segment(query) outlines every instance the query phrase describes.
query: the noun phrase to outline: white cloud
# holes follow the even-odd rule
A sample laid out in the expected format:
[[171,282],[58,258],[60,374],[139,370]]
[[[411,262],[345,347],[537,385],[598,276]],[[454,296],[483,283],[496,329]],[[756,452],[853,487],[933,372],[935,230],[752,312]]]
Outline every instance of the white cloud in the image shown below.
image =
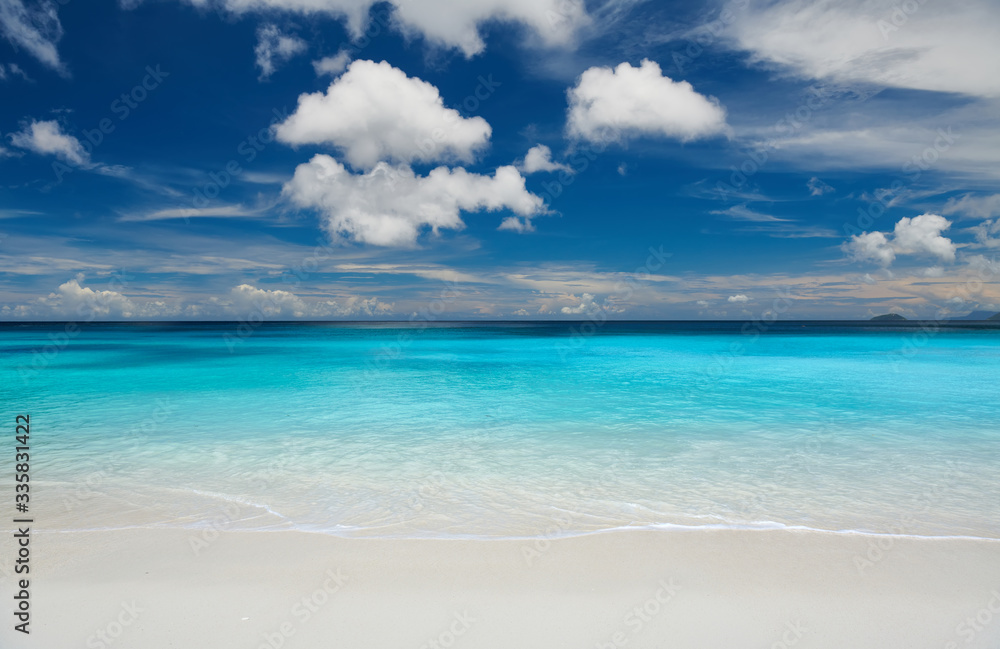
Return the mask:
[[259,27],[257,31],[257,43],[254,50],[257,65],[260,69],[259,80],[266,80],[276,71],[277,67],[307,50],[306,42],[294,34],[284,34],[275,24],[266,24]]
[[702,308],[706,308],[709,306],[709,302],[704,300],[698,300],[697,302],[696,300],[696,305]]
[[446,108],[436,86],[412,77],[385,62],[361,60],[352,63],[344,74],[331,84],[327,91],[300,95],[296,112],[276,127],[277,139],[288,144],[330,144],[343,150],[346,159],[355,168],[370,169],[380,161],[412,163],[456,159],[469,162],[479,150],[487,145],[491,132],[489,124],[482,117],[464,118],[454,109]]
[[392,313],[395,304],[383,302],[375,297],[368,298],[352,295],[306,299],[288,291],[260,289],[250,284],[241,284],[222,297],[211,297],[203,301],[184,304],[178,300],[165,301],[160,299],[135,300],[115,290],[96,290],[83,285],[84,277],[80,272],[74,278],[60,285],[57,290],[28,304],[3,308],[3,314],[26,318],[35,317],[90,321],[138,318],[188,317],[203,318],[246,318],[255,315],[270,319],[283,318],[331,318],[351,316],[365,316],[372,317]]
[[526,155],[523,162],[519,167],[525,174],[530,174],[538,172],[543,172],[564,171],[568,173],[573,173],[573,170],[568,166],[564,164],[556,163],[551,160],[551,150],[546,145],[538,144],[530,149]]
[[949,199],[942,210],[942,214],[960,214],[971,217],[990,218],[996,215],[1000,215],[1000,194],[976,196],[971,194],[966,194],[960,197],[954,197]]
[[463,168],[452,169],[438,167],[425,176],[418,176],[406,165],[394,167],[382,162],[365,174],[353,174],[329,155],[318,154],[308,163],[298,166],[292,180],[284,186],[283,193],[297,206],[320,210],[326,219],[325,226],[333,238],[346,237],[359,242],[385,246],[414,246],[422,229],[429,228],[436,234],[441,229],[461,229],[465,226],[459,214],[463,211],[473,211],[509,209],[521,216],[531,216],[544,211],[543,199],[526,191],[524,179],[513,166],[499,167],[492,177],[469,173]]
[[345,49],[341,49],[336,55],[326,57],[312,62],[315,72],[317,76],[329,75],[334,76],[338,75],[346,69],[352,58],[350,52]]
[[569,104],[567,130],[570,136],[591,141],[619,141],[626,138],[647,135],[671,137],[685,141],[726,133],[727,129],[725,112],[716,99],[701,95],[686,81],[676,82],[663,75],[658,63],[644,59],[638,69],[625,62],[613,69],[608,67],[592,67],[582,74],[576,86],[567,91]]
[[[297,295],[288,291],[278,289],[272,290],[261,289],[249,284],[242,284],[233,288],[225,298],[211,298],[210,304],[218,315],[233,315],[246,318],[255,315],[270,319],[285,318],[313,318],[342,317],[356,315],[369,316],[384,315],[392,312],[393,305],[382,302],[375,298],[363,298],[356,296],[349,296],[336,299],[317,299],[308,301]],[[211,308],[201,307],[202,312],[212,312]]]
[[[577,30],[590,22],[583,3],[572,0],[466,0],[460,2],[443,2],[439,0],[388,0],[392,10],[392,23],[408,35],[419,35],[436,45],[459,49],[468,57],[480,53],[485,47],[479,28],[484,23],[496,20],[518,23],[525,26],[543,43],[550,46],[572,45]],[[345,20],[354,39],[358,40],[365,34],[370,9],[380,0],[186,0],[196,6],[221,6],[234,13],[261,12],[280,10],[305,14],[326,14]]]
[[852,235],[851,239],[843,244],[842,249],[853,259],[860,262],[871,261],[887,268],[894,260],[896,254],[885,235],[881,232],[867,232],[857,235]]
[[57,121],[33,121],[20,132],[8,135],[12,145],[44,155],[55,155],[63,161],[77,166],[86,167],[90,165],[90,159],[89,155],[81,143],[74,137],[63,132]]
[[163,220],[214,217],[245,217],[258,215],[261,211],[248,209],[241,205],[221,205],[207,208],[169,208],[141,214],[129,214],[119,218],[119,222],[142,222]]
[[941,236],[941,232],[950,227],[951,222],[939,215],[929,213],[911,218],[903,217],[895,226],[892,244],[897,253],[908,254],[915,254],[926,253],[937,257],[943,261],[950,262],[955,260],[956,245],[946,237]]
[[11,63],[7,64],[0,64],[0,81],[6,80],[11,76],[18,76],[27,81],[31,81],[27,74],[15,63]]
[[308,308],[305,302],[293,293],[282,290],[263,290],[247,284],[242,284],[232,289],[226,306],[234,313],[241,315],[246,315],[257,313],[270,318],[285,316],[300,318],[306,315]]
[[833,187],[824,182],[817,177],[813,176],[808,182],[807,185],[811,196],[821,196],[831,192],[835,191]]
[[83,286],[84,275],[80,273],[72,279],[60,285],[57,291],[39,299],[33,304],[21,308],[21,315],[28,316],[56,317],[77,320],[111,319],[141,317],[157,317],[174,314],[178,310],[161,301],[149,301],[138,304],[119,292],[111,290],[95,290],[89,287]]
[[994,220],[987,220],[969,229],[974,233],[979,244],[988,248],[995,248],[1000,247],[1000,219]]
[[0,33],[16,48],[22,48],[44,64],[62,74],[66,75],[66,69],[59,56],[56,45],[63,33],[54,2],[38,2],[36,7],[28,7],[23,0],[0,0]]
[[583,293],[580,299],[580,303],[576,306],[572,307],[565,306],[560,309],[563,314],[574,315],[597,312],[601,310],[601,306],[596,303],[593,295],[587,293]]
[[528,232],[535,232],[535,227],[530,218],[513,216],[505,217],[497,229],[501,231],[512,231],[521,234]]
[[727,302],[734,303],[746,303],[750,301],[749,297],[743,294],[738,294],[736,295],[730,296],[727,298]]
[[1000,22],[1000,4],[987,0],[961,0],[946,3],[918,2],[901,3],[894,0],[778,0],[764,3],[751,3],[739,12],[740,16],[728,30],[737,47],[749,51],[753,60],[770,63],[805,78],[987,96],[1000,96],[1000,77],[991,66],[978,63],[1000,59],[1000,44],[996,27]]
[[931,214],[923,214],[912,218],[906,217],[900,219],[895,225],[891,240],[882,232],[867,232],[852,236],[841,248],[855,261],[871,261],[887,267],[901,254],[928,254],[946,262],[954,262],[957,247],[951,240],[941,235],[942,231],[950,227],[951,222],[939,215]]
[[790,220],[754,211],[744,204],[731,206],[723,210],[714,210],[710,212],[711,214],[728,216],[736,220],[764,223],[792,222]]

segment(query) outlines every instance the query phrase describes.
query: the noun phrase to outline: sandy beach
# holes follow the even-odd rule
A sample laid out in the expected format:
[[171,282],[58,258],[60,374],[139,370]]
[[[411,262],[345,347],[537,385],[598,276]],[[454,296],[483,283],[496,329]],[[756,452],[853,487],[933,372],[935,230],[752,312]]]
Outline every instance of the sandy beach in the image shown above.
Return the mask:
[[[410,540],[348,539],[296,532],[224,532],[218,535],[179,529],[138,529],[102,532],[36,532],[33,541],[31,638],[15,633],[9,620],[0,633],[3,646],[59,649],[77,647],[350,648],[661,647],[708,648],[730,647],[899,648],[995,647],[1000,635],[1000,542],[963,539],[933,539],[790,531],[691,530],[612,532],[555,540]],[[12,602],[12,581],[4,578],[3,601]],[[10,533],[4,535],[3,557],[13,556]]]

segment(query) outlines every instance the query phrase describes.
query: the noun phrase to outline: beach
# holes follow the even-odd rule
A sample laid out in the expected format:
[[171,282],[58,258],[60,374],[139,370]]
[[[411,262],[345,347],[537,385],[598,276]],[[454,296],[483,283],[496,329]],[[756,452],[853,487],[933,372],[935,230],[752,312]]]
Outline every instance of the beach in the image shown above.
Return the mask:
[[[30,417],[30,498],[0,539],[1,595],[11,608],[0,646],[116,648],[202,647],[248,649],[500,647],[863,648],[995,649],[1000,632],[1000,505],[995,497],[1000,438],[992,427],[1000,350],[994,334],[961,330],[940,332],[912,358],[897,354],[913,336],[913,329],[820,324],[778,326],[756,338],[720,324],[616,324],[578,342],[571,325],[327,326],[264,324],[232,352],[224,345],[230,324],[93,326],[34,373],[11,385],[12,397]],[[8,367],[15,376],[56,324],[5,331]],[[15,630],[21,603],[30,608],[30,637]],[[24,544],[31,573],[14,572]]]
[[[308,648],[313,647],[583,647],[814,647],[818,648],[995,647],[1000,632],[1000,542],[953,539],[926,539],[792,531],[692,530],[613,532],[553,540],[433,540],[347,539],[297,532],[223,532],[196,553],[191,546],[201,535],[179,529],[138,529],[100,532],[38,533],[34,540],[32,646],[49,648],[94,647]],[[0,632],[5,647],[13,634],[9,623]],[[10,603],[11,582],[5,579],[3,598]],[[858,557],[879,559],[859,570]],[[3,555],[9,556],[10,534],[4,534]]]

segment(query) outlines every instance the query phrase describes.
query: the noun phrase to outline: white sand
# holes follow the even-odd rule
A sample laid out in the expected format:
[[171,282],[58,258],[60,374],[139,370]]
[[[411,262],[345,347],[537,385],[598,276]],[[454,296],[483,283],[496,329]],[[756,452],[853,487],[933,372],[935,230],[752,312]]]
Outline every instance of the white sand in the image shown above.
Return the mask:
[[[564,647],[697,648],[714,649],[788,647],[845,649],[913,647],[998,647],[1000,642],[1000,542],[951,539],[914,539],[788,531],[672,531],[614,532],[545,542],[346,539],[293,532],[225,532],[196,555],[190,545],[193,532],[171,529],[73,533],[36,532],[32,547],[32,635],[13,633],[12,578],[3,577],[4,624],[0,634],[0,648],[70,649],[80,647],[217,649],[270,647],[301,648],[560,648]],[[861,575],[855,561],[878,539],[888,548]],[[0,542],[0,566],[9,567],[13,547],[9,531]]]

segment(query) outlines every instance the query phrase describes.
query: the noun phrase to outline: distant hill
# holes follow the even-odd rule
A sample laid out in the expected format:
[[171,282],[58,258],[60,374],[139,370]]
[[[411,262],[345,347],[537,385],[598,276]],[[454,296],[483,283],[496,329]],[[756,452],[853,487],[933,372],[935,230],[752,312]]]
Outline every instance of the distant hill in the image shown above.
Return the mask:
[[966,315],[953,318],[949,320],[958,320],[965,321],[970,320],[975,321],[996,320],[1000,319],[1000,313],[995,314],[989,311],[976,310]]
[[904,321],[908,319],[896,313],[891,313],[889,314],[885,314],[872,317],[869,321]]

